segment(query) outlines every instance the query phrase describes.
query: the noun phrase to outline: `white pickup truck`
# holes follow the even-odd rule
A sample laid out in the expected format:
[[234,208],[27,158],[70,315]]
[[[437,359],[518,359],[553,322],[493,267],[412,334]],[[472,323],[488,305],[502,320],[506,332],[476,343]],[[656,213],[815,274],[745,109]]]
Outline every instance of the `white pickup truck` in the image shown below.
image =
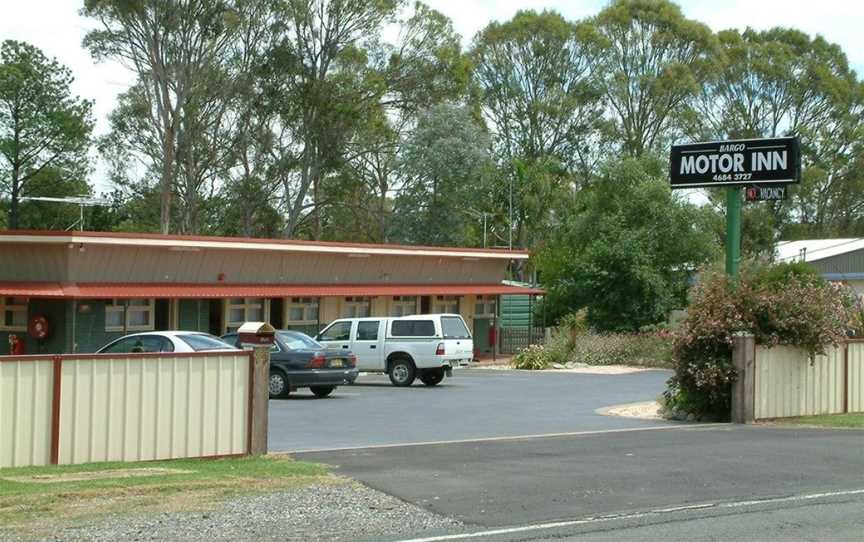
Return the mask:
[[473,360],[473,339],[464,321],[459,314],[429,314],[401,317],[381,317],[336,319],[316,336],[316,340],[329,349],[351,350],[356,357],[359,371],[387,373],[394,386],[410,386],[417,377],[427,386],[434,386],[441,382],[445,375],[452,376],[452,367]]

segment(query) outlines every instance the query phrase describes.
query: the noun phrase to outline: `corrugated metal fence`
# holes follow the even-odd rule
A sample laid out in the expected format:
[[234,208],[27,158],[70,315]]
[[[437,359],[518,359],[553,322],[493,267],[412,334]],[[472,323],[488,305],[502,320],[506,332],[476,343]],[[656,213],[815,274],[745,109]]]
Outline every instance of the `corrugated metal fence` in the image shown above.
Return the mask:
[[154,354],[42,356],[0,357],[0,467],[57,464],[73,464],[103,461],[130,461],[246,454],[249,449],[253,363],[251,352],[210,352],[187,354]]
[[764,419],[864,411],[864,342],[850,341],[828,351],[825,355],[818,355],[812,362],[808,353],[802,350],[788,347],[765,348],[757,346],[755,356],[754,414],[756,419]]

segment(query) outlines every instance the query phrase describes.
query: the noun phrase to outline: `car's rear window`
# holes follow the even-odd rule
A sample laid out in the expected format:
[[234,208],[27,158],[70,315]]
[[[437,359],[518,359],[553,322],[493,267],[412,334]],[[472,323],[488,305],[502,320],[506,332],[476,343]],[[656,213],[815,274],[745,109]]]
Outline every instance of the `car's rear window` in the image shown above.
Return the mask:
[[224,350],[232,350],[234,347],[220,339],[206,334],[191,334],[187,335],[178,335],[177,337],[192,348],[195,351]]
[[462,319],[454,317],[441,317],[443,335],[445,339],[466,339],[470,338],[470,334]]
[[278,332],[278,336],[288,349],[292,350],[299,349],[323,349],[322,345],[304,334],[288,332]]
[[417,320],[411,319],[409,320],[394,320],[391,325],[391,336],[398,337],[434,337],[436,334],[433,320]]

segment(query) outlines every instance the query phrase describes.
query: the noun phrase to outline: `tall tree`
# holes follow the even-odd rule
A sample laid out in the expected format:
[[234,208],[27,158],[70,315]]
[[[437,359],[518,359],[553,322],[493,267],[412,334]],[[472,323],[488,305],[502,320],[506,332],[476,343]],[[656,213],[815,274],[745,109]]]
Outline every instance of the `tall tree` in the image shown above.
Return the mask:
[[27,191],[31,182],[50,171],[65,181],[85,181],[88,165],[87,155],[93,123],[91,116],[91,103],[73,95],[70,88],[73,79],[70,71],[55,60],[46,58],[40,50],[24,42],[4,41],[0,50],[0,191],[9,193],[8,228],[15,229],[19,227],[19,200]]
[[84,44],[96,59],[115,58],[127,64],[139,77],[138,89],[147,107],[147,120],[158,139],[160,151],[156,165],[160,173],[160,231],[170,233],[172,198],[175,190],[177,173],[177,141],[184,119],[188,120],[187,106],[195,97],[200,85],[208,80],[233,38],[239,15],[232,3],[225,0],[147,0],[136,2],[121,0],[85,0],[82,14],[98,21],[101,27],[86,34]]
[[445,104],[436,106],[422,114],[405,144],[399,166],[402,185],[396,199],[393,222],[394,236],[401,241],[408,243],[445,245],[471,244],[475,221],[469,212],[475,207],[485,207],[483,199],[489,196],[485,186],[492,171],[488,137],[476,123],[468,109]]
[[615,0],[595,17],[582,24],[580,32],[594,44],[593,72],[597,75],[615,125],[615,138],[628,156],[639,157],[650,152],[657,152],[680,132],[689,99],[697,93],[711,72],[717,47],[713,34],[704,24],[685,18],[677,5],[665,0]]
[[497,153],[506,161],[516,159],[531,161],[553,158],[584,180],[590,175],[597,152],[602,112],[601,96],[587,51],[588,45],[581,37],[577,26],[553,12],[520,11],[507,23],[491,23],[475,37],[472,55],[475,64],[474,79],[478,88],[480,105],[494,135]]

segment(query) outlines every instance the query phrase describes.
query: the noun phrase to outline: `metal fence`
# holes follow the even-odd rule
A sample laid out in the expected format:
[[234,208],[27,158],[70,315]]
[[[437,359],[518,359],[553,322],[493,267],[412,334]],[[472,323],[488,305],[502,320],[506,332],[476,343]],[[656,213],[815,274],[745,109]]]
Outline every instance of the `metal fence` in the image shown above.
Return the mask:
[[500,328],[500,353],[507,355],[512,355],[518,353],[531,345],[538,344],[543,344],[545,341],[545,330],[540,327],[535,327],[531,328]]
[[0,357],[0,467],[57,464],[73,464],[103,461],[135,461],[190,457],[241,455],[249,452],[251,432],[251,405],[254,363],[251,352],[213,352],[209,353],[172,354],[82,355]]
[[754,418],[763,419],[864,411],[864,342],[850,341],[813,358],[803,350],[787,347],[764,348],[757,346],[755,350]]

